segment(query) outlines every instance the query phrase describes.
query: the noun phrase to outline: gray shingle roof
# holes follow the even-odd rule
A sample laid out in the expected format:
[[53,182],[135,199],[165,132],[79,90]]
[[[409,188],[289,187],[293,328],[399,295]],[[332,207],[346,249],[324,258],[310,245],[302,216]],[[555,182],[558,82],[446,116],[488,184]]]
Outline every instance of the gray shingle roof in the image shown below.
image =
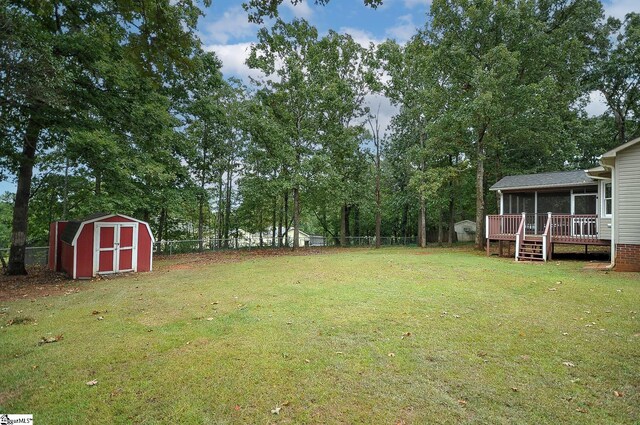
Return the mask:
[[74,220],[69,222],[62,233],[61,240],[69,244],[71,244],[82,223],[86,221],[108,216],[112,214],[109,213],[99,212],[90,215],[78,220]]
[[490,190],[527,189],[554,187],[562,187],[592,185],[597,184],[596,180],[590,178],[584,170],[576,170],[578,171],[555,172],[523,175],[507,176],[503,178],[492,186]]

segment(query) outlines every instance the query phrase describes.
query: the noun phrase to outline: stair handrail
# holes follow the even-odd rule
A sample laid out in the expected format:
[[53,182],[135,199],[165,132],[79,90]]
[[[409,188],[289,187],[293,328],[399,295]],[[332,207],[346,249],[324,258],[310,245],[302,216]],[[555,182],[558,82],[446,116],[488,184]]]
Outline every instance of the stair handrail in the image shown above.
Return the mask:
[[551,245],[551,238],[552,236],[550,230],[551,229],[552,213],[548,212],[548,216],[544,232],[542,236],[543,247],[542,251],[543,257],[543,261],[547,261],[548,254],[548,250]]
[[518,261],[520,254],[520,244],[524,239],[525,235],[524,231],[525,229],[526,213],[522,211],[522,216],[518,230],[516,234],[515,251],[515,257],[516,261]]

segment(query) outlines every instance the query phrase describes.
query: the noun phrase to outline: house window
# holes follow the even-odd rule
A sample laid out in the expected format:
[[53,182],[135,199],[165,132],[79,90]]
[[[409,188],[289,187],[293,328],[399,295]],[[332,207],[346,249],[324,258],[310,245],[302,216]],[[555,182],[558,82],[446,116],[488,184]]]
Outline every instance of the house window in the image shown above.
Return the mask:
[[602,199],[603,197],[602,213],[603,217],[611,217],[612,213],[612,186],[611,182],[603,182],[603,194]]

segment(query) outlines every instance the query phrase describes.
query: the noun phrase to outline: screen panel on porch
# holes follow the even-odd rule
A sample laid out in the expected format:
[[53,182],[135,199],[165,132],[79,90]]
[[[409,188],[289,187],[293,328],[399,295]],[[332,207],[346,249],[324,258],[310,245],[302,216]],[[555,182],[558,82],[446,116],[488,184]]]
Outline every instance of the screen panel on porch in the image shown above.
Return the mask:
[[570,192],[552,192],[546,193],[541,191],[538,195],[538,213],[546,213],[551,212],[555,214],[571,214],[571,199]]
[[519,214],[523,212],[530,213],[535,213],[535,197],[534,193],[520,193],[516,194],[506,194],[504,201],[504,214]]

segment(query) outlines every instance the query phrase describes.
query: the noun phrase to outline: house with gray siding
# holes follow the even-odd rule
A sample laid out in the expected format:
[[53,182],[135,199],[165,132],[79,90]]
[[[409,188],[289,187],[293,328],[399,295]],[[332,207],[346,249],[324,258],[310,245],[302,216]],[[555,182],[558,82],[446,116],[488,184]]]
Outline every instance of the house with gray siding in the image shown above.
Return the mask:
[[513,244],[516,260],[549,260],[552,256],[556,244],[577,244],[585,246],[585,250],[591,245],[611,246],[611,266],[618,270],[640,271],[640,137],[603,154],[599,166],[594,169],[511,176],[506,176],[491,187],[498,195],[500,214],[487,216],[485,226],[488,254],[491,242],[499,242],[501,255],[506,242],[509,253]]

